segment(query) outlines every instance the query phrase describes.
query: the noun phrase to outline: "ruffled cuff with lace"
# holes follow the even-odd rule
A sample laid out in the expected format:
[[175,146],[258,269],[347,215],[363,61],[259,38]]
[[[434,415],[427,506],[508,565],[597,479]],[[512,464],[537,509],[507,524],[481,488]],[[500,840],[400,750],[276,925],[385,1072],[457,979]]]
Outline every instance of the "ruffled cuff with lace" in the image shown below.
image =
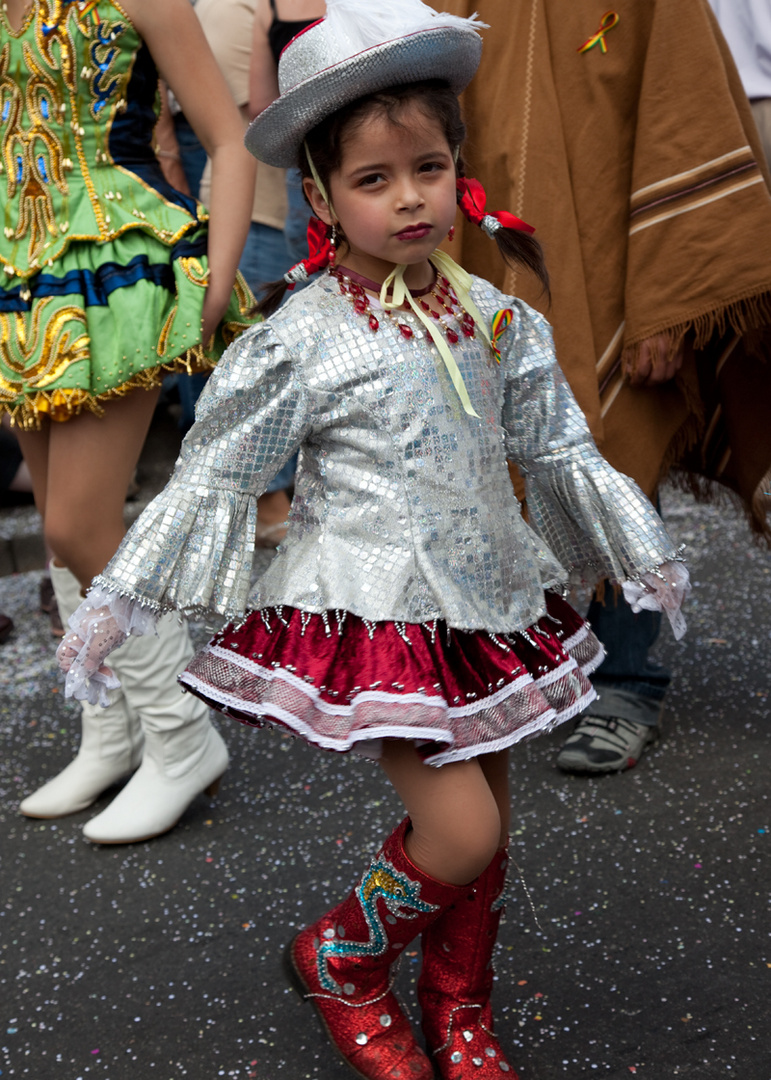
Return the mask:
[[107,707],[110,703],[108,691],[119,687],[120,683],[105,663],[106,657],[132,634],[138,636],[155,633],[157,619],[147,608],[134,601],[99,587],[93,587],[68,621],[70,629],[57,649],[57,658],[61,669],[66,673],[65,696],[87,701]]
[[648,499],[633,480],[615,470],[600,456],[593,443],[588,440],[582,447],[573,446],[528,463],[525,473],[528,509],[531,523],[562,565],[569,570],[571,584],[592,584],[606,578],[619,583],[656,569],[664,563],[681,559],[678,551]]

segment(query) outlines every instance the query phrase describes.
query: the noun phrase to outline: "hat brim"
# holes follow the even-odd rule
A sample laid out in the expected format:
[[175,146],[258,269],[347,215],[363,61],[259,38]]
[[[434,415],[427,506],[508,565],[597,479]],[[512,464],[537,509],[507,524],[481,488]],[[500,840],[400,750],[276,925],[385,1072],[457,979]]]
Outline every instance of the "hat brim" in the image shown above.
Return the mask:
[[245,137],[245,146],[260,162],[279,167],[297,166],[299,150],[307,133],[328,116],[359,98],[391,86],[437,78],[447,83],[459,95],[476,73],[481,58],[482,40],[474,30],[451,27],[439,27],[399,38],[363,51],[317,73],[286,91],[251,122]]

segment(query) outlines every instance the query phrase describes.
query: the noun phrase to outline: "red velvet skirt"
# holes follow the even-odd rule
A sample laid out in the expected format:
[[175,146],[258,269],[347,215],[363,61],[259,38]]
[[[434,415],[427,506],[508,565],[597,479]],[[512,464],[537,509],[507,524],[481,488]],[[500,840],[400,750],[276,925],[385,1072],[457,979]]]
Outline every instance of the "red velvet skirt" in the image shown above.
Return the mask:
[[354,750],[377,758],[382,738],[413,739],[428,764],[439,765],[499,750],[551,727],[580,713],[596,695],[587,677],[603,660],[603,650],[587,624],[559,595],[546,593],[548,614],[527,630],[507,635],[451,629],[440,621],[423,624],[366,621],[350,613],[330,611],[320,615],[285,606],[251,612],[242,623],[225,627],[200,651],[180,677],[181,683],[216,709],[250,726],[273,723],[323,748],[338,751]]

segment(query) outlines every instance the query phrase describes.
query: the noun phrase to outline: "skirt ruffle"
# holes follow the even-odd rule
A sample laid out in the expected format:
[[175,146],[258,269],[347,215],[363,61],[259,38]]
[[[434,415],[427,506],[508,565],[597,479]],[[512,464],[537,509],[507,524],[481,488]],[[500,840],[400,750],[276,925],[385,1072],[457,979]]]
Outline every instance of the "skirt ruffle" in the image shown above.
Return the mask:
[[255,301],[240,274],[211,348],[203,348],[200,331],[208,272],[205,225],[198,225],[172,246],[165,245],[151,232],[134,228],[104,244],[74,241],[60,258],[29,279],[7,278],[0,292],[0,412],[7,411],[20,427],[35,428],[42,414],[63,421],[85,409],[100,416],[104,402],[136,389],[157,386],[168,371],[205,371],[213,368],[227,345],[256,320],[249,313]]
[[587,676],[603,661],[603,649],[586,622],[557,594],[546,594],[547,615],[528,630],[510,634],[455,630],[440,621],[424,624],[369,622],[347,612],[315,614],[288,607],[263,609],[249,614],[242,624],[225,627],[194,659],[180,678],[182,685],[223,713],[253,727],[273,723],[324,749],[359,752],[377,758],[382,738],[415,740],[426,763],[437,766],[505,748],[523,739],[549,729],[583,711],[596,695]]

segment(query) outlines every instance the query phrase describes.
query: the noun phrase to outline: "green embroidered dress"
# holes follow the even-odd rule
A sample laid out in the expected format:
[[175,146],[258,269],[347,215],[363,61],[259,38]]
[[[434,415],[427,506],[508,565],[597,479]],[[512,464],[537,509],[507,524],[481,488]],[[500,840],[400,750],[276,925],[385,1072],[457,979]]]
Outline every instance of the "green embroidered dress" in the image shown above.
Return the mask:
[[0,253],[0,407],[24,427],[36,427],[41,413],[62,421],[86,408],[99,415],[103,400],[158,383],[164,371],[212,368],[225,346],[253,320],[247,314],[253,300],[240,275],[210,352],[201,345],[200,325],[207,275],[207,213],[200,204],[166,184],[151,144],[158,113],[157,74],[150,52],[118,4],[109,0],[35,0],[17,34],[0,10],[0,205],[3,217]]

